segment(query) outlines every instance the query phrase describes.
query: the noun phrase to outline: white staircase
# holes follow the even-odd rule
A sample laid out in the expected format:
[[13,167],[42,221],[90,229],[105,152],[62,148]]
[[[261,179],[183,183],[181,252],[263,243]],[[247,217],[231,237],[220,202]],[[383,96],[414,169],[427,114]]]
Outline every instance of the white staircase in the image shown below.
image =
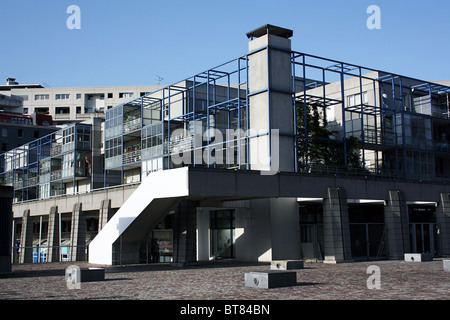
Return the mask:
[[119,242],[120,246],[124,245],[128,246],[132,245],[136,246],[142,238],[156,226],[160,221],[180,200],[189,195],[189,174],[188,167],[155,172],[150,174],[124,203],[114,216],[110,219],[103,229],[98,234],[89,245],[89,263],[108,265],[114,264],[113,249],[115,243]]

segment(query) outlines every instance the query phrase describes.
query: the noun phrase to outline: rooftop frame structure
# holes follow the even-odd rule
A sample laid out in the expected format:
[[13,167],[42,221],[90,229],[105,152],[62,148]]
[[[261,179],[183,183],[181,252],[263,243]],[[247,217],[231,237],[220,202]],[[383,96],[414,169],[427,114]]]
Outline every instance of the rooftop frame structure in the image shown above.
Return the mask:
[[[295,102],[302,105],[304,125],[298,125],[302,130],[298,132],[296,148],[303,148],[304,159],[297,159],[299,164],[298,172],[336,173],[374,175],[417,180],[448,180],[449,176],[449,116],[450,105],[448,98],[450,87],[431,82],[337,61],[292,51],[293,75],[296,80]],[[308,107],[315,106],[322,109],[323,127],[339,133],[324,139],[336,143],[341,143],[344,156],[341,165],[327,165],[320,161],[310,161],[308,149],[324,137],[315,137],[307,126]],[[348,163],[349,156],[347,146],[349,141],[343,137],[358,137],[361,159],[361,166],[353,166]],[[419,153],[418,158],[428,158],[427,160],[411,161],[411,153]],[[334,109],[334,116],[327,119],[326,110]],[[440,161],[444,163],[438,171],[434,164]],[[413,166],[422,168],[414,171]],[[417,124],[410,124],[414,120]]]
[[[106,164],[105,185],[110,185],[106,177],[112,178],[117,173],[115,181],[126,181],[127,171],[143,166],[143,176],[152,171],[174,168],[183,165],[201,166],[203,165],[217,167],[224,165],[228,167],[246,167],[245,159],[246,155],[240,154],[247,141],[239,135],[248,128],[247,117],[248,98],[246,94],[248,90],[247,72],[248,64],[245,56],[230,61],[172,85],[168,86],[139,98],[115,107],[106,112],[105,158]],[[236,161],[215,161],[208,158],[205,163],[203,155],[206,147],[222,149],[224,144],[238,143]],[[130,107],[140,111],[136,118],[136,129],[141,132],[128,131],[126,127],[130,113]],[[236,132],[237,138],[223,141],[216,141],[215,129],[219,130],[225,135],[227,130]],[[177,163],[173,161],[173,157],[192,150],[191,156],[182,158],[183,163]],[[138,151],[139,155],[129,160],[130,152]],[[135,143],[130,150],[129,143],[133,138]],[[109,151],[113,144],[117,151]],[[152,163],[147,161],[153,159]]]
[[[442,178],[434,172],[437,151],[441,158],[447,163],[450,141],[442,141],[439,146],[421,147],[406,143],[409,123],[405,118],[428,118],[427,128],[419,128],[421,137],[411,139],[427,139],[433,144],[429,131],[432,125],[446,133],[444,125],[449,118],[449,87],[430,82],[290,50],[292,67],[292,105],[294,110],[295,136],[295,172],[377,175],[383,177],[431,179],[448,178],[445,170]],[[143,112],[152,105],[157,116],[147,123],[142,112],[140,127],[142,131],[158,126],[160,150],[154,156],[147,153],[144,161],[153,160],[153,164],[144,163],[143,177],[149,172],[179,166],[170,159],[185,152],[192,152],[191,162],[182,165],[237,168],[249,170],[249,116],[251,83],[248,79],[249,54],[230,61],[172,85],[117,107],[122,109],[132,105]],[[309,151],[319,139],[342,145],[342,163],[327,164],[321,159],[309,159]],[[312,106],[320,107],[322,117],[330,116],[321,125],[334,134],[327,138],[314,136],[306,122],[308,109]],[[420,173],[407,174],[408,161],[407,150],[425,153],[429,157],[424,166],[429,168]],[[238,145],[237,150],[241,154],[224,166],[211,156],[214,151],[227,149],[230,145]],[[106,166],[107,171],[118,170],[123,180],[127,170],[140,167],[144,159],[135,156],[131,164],[117,161],[115,166]],[[212,129],[232,129],[242,136],[216,141],[210,134]],[[348,162],[355,150],[348,151],[349,137],[356,137],[359,142],[360,166]],[[141,133],[141,149],[149,148],[148,138],[152,133]],[[303,123],[299,123],[298,104],[303,104]],[[122,154],[127,154],[125,136],[123,132],[121,143]],[[173,131],[184,127],[185,135],[174,137]],[[217,118],[219,112],[225,112],[229,115],[222,119]],[[305,158],[299,159],[299,149],[304,150]],[[202,123],[196,134],[194,123]],[[256,32],[246,36],[255,37]]]

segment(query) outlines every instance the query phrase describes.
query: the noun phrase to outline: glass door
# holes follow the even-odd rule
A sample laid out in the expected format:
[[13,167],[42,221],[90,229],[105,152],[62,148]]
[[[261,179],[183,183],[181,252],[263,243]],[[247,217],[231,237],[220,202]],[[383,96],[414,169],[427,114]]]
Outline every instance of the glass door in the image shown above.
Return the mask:
[[411,248],[413,252],[418,253],[430,253],[437,254],[437,225],[434,223],[410,223],[410,230]]
[[367,225],[363,223],[356,224],[350,224],[351,245],[352,251],[352,256],[356,258],[368,258],[368,242]]
[[355,258],[367,259],[367,260],[380,258],[385,256],[384,247],[384,224],[380,223],[350,223],[350,230],[351,240],[352,256]]
[[353,258],[363,260],[374,260],[386,257],[385,242],[384,206],[380,204],[349,204],[348,208],[350,236],[352,255]]
[[234,227],[234,210],[222,210],[220,211],[212,211],[211,214],[210,228],[211,230],[210,240],[211,256],[216,259],[233,258],[235,257],[234,246],[234,234],[235,236]]
[[315,204],[301,203],[299,206],[300,239],[301,253],[302,259],[307,260],[322,261],[324,258],[324,254],[323,250],[324,246],[323,215],[323,208],[322,204]]
[[439,255],[439,240],[438,227],[436,223],[436,218],[435,214],[436,208],[434,205],[409,205],[409,213],[410,249],[415,253],[432,253],[435,255]]

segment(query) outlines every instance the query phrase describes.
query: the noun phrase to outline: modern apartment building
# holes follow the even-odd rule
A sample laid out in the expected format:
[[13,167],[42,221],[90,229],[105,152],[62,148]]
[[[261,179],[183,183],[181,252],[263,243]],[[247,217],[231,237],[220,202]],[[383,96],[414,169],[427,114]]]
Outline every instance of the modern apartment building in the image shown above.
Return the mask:
[[102,120],[94,117],[90,122],[74,123],[66,126],[62,129],[53,132],[7,152],[1,155],[2,182],[7,185],[14,185],[14,202],[43,199],[59,195],[90,191],[92,189],[103,186],[103,158],[101,154],[101,126]]
[[92,87],[70,88],[46,88],[40,85],[32,85],[20,84],[13,79],[8,79],[7,84],[0,87],[0,93],[21,101],[19,111],[30,115],[34,113],[48,114],[52,116],[56,125],[62,125],[87,120],[93,117],[104,117],[104,111],[115,106],[142,96],[161,87],[159,86],[140,86],[118,87]]
[[[105,117],[86,124],[73,124],[50,136],[1,156],[5,183],[15,185],[14,223],[15,239],[20,240],[19,261],[32,261],[32,246],[44,261],[83,260],[101,264],[135,263],[150,260],[152,243],[159,243],[161,255],[157,259],[183,264],[194,261],[227,258],[249,261],[265,261],[285,259],[308,259],[331,262],[365,259],[399,259],[407,252],[428,252],[437,255],[450,255],[450,88],[442,83],[425,81],[294,51],[291,47],[292,30],[267,25],[247,33],[249,45],[247,54],[169,86],[163,87],[104,109]],[[68,94],[71,100],[78,89],[66,93],[53,88],[53,95]]]
[[[0,151],[1,153],[5,152],[48,134],[56,130],[53,126],[52,116],[48,115],[39,114],[25,115],[22,114],[22,99],[19,97],[5,95],[0,93]],[[12,79],[8,79],[8,83],[13,82]]]

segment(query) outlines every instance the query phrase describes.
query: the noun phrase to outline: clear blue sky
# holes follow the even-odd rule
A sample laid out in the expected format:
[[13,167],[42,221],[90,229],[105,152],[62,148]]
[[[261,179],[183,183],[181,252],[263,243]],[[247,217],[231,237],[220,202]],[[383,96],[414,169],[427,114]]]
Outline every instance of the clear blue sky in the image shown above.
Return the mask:
[[[146,85],[158,84],[156,73],[165,79],[161,83],[169,85],[247,53],[248,40],[245,33],[268,23],[294,30],[292,46],[294,50],[427,80],[450,80],[450,65],[449,60],[450,0],[436,0],[316,0],[312,1],[294,0],[185,0],[130,0],[126,1],[110,0],[0,0],[0,27],[2,31],[0,54],[0,85],[9,77],[14,77],[21,83],[45,83],[52,87]],[[72,3],[81,8],[81,30],[69,30],[65,24],[70,15],[65,12]],[[367,7],[373,4],[381,8],[381,30],[370,30],[365,26],[370,14],[366,13]]]

